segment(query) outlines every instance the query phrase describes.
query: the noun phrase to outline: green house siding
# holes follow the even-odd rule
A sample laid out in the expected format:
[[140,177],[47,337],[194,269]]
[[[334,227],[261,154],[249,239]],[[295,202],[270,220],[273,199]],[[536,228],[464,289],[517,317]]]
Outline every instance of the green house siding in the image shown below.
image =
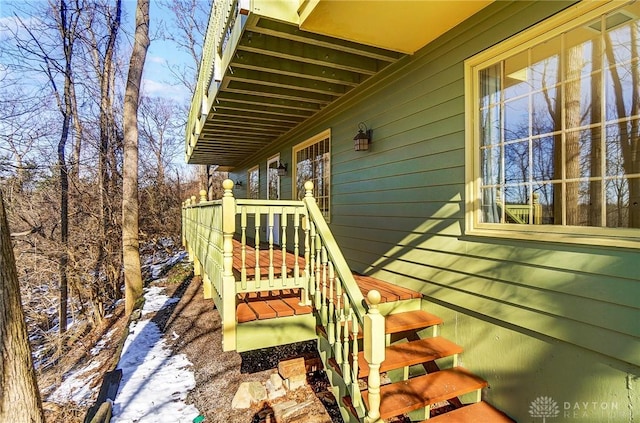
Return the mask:
[[[465,236],[465,101],[464,60],[569,6],[568,2],[497,2],[414,55],[404,58],[365,87],[341,99],[335,108],[324,112],[259,158],[250,158],[246,167],[260,163],[263,177],[266,157],[280,151],[282,162],[291,163],[291,147],[329,127],[332,131],[331,182],[331,227],[352,269],[421,291],[432,302],[432,311],[445,318],[444,334],[467,348],[462,363],[490,381],[489,400],[519,421],[538,421],[529,414],[529,404],[540,396],[552,396],[562,410],[556,421],[576,421],[578,412],[581,422],[630,421],[639,408],[640,339],[640,254],[637,250],[594,247]],[[373,129],[373,140],[369,152],[354,152],[352,140],[360,121]],[[282,179],[282,199],[291,198],[291,176]]]

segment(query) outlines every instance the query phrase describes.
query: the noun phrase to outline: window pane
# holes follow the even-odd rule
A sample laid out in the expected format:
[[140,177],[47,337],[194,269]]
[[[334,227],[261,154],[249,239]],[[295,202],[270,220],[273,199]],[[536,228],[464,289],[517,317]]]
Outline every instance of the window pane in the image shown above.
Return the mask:
[[[567,187],[568,197],[575,199],[575,202],[567,204],[567,224],[574,226],[588,226],[590,223],[590,213],[592,205],[591,196],[590,185],[588,181],[578,181],[574,182],[568,182]],[[599,193],[595,193],[595,195],[599,195]]]
[[529,97],[523,97],[518,99],[505,102],[504,135],[504,140],[506,141],[526,138],[529,134]]
[[528,53],[526,51],[511,57],[504,61],[504,73],[505,77],[504,82],[504,95],[505,99],[510,99],[528,94],[531,90],[529,81],[530,77],[530,71],[528,68]]
[[505,183],[509,184],[518,183],[523,183],[529,181],[530,177],[529,172],[529,145],[528,141],[523,141],[507,144],[504,146],[505,154]]
[[591,129],[580,131],[580,171],[579,175],[581,178],[596,177],[602,176],[602,164],[601,160],[602,156],[601,141],[601,131],[599,127],[595,127]]
[[501,211],[498,207],[499,199],[498,189],[495,187],[483,189],[481,193],[481,221],[487,223],[499,223],[502,221],[501,216]]
[[556,224],[557,220],[561,225],[561,220],[560,216],[556,216],[556,210],[559,210],[559,207],[555,207],[555,197],[556,193],[561,193],[561,189],[560,184],[554,184],[549,183],[545,184],[533,184],[534,195],[537,194],[535,198],[539,204],[541,217],[540,224],[547,224],[551,225]]
[[629,187],[626,178],[616,178],[608,181],[607,180],[606,187],[607,209],[606,226],[615,228],[622,227],[628,227],[629,215]]
[[560,63],[561,41],[561,37],[556,37],[535,46],[531,50],[531,63],[530,67],[531,79],[531,85],[533,90],[538,91],[557,85],[560,80]]
[[621,176],[625,173],[624,168],[623,145],[625,145],[629,139],[629,134],[627,129],[627,125],[624,121],[619,124],[614,124],[606,126],[606,176]]
[[248,192],[248,198],[255,199],[259,199],[259,171],[258,167],[253,169],[249,170],[248,179],[248,185],[249,183]]
[[501,159],[500,155],[501,151],[501,147],[494,147],[492,148],[486,148],[482,150],[482,158],[481,162],[482,172],[482,183],[485,185],[495,185],[501,183],[501,176],[500,172],[501,166]]
[[556,151],[555,142],[555,137],[550,136],[548,137],[534,139],[532,143],[532,176],[534,181],[547,181],[555,178],[555,155]]
[[506,204],[528,204],[529,190],[529,185],[505,185],[503,193],[503,199]]
[[556,87],[552,87],[532,94],[532,112],[533,116],[532,123],[532,135],[538,135],[552,133],[559,127],[560,115],[560,109],[559,105],[561,100],[560,90]]

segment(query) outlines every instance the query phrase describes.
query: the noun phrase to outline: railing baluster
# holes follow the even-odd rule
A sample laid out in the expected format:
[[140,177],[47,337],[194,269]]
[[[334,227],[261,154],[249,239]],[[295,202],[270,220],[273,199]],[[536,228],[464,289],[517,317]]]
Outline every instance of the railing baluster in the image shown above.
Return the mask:
[[334,287],[335,275],[332,261],[328,263],[329,277],[329,287],[328,310],[328,337],[329,343],[332,347],[335,342],[335,337],[334,314],[335,310],[334,299]]
[[348,386],[351,382],[351,373],[349,351],[349,334],[350,336],[349,324],[352,318],[351,314],[349,314],[345,317],[343,313],[342,317],[343,331],[343,338],[342,342],[343,354],[342,372],[344,380],[344,383]]
[[[299,259],[298,255],[299,253],[299,239],[300,217],[300,210],[296,208],[294,215],[294,268],[293,270],[294,284],[299,287],[299,278],[300,274],[299,273],[300,269],[298,261]],[[304,302],[302,296],[301,298],[301,302]]]
[[254,274],[255,282],[255,286],[257,289],[260,288],[260,282],[261,278],[260,269],[260,221],[261,217],[260,210],[255,210],[254,215],[255,223],[254,221],[255,229],[255,248],[254,252],[255,258],[255,276]]
[[313,272],[309,269],[313,269],[311,262],[310,230],[310,224],[309,220],[305,216],[304,237],[304,256],[305,260],[304,267],[304,275],[309,293],[307,296],[308,299],[314,294],[315,290]]
[[343,361],[342,352],[342,341],[341,330],[344,323],[344,315],[342,315],[342,310],[341,303],[342,299],[341,288],[341,282],[339,278],[335,278],[336,294],[335,323],[335,336],[336,342],[334,347],[335,351],[334,354],[337,364],[341,365]]
[[315,291],[314,297],[316,310],[320,310],[322,298],[321,297],[320,265],[320,258],[319,241],[317,237],[315,225],[311,224],[310,226],[311,234],[311,238],[312,242],[311,249],[312,258],[311,269],[313,276]]
[[247,289],[247,276],[246,253],[246,241],[247,219],[247,212],[246,207],[242,207],[241,212],[241,283],[242,289]]
[[321,278],[322,288],[321,315],[321,319],[322,325],[326,327],[328,321],[327,310],[327,267],[326,265],[327,261],[327,257],[326,250],[322,246],[321,255],[321,269],[322,273]]
[[275,280],[274,259],[273,241],[274,231],[274,215],[273,210],[274,209],[270,208],[268,214],[267,223],[268,245],[269,259],[268,270],[268,274],[269,286],[273,288]]
[[287,233],[286,235],[287,221],[287,213],[285,208],[283,207],[281,217],[281,236],[280,240],[281,244],[281,249],[282,255],[281,253],[282,260],[281,269],[281,273],[282,287],[286,286],[287,274],[287,266],[286,259],[287,253],[286,248],[287,238],[286,240]]
[[357,315],[354,313],[352,313],[352,346],[351,350],[352,358],[352,364],[351,368],[352,372],[351,381],[352,385],[351,390],[352,402],[355,407],[359,407],[361,404],[361,399],[360,390],[358,382],[358,374],[359,370],[358,361],[358,332],[359,332]]

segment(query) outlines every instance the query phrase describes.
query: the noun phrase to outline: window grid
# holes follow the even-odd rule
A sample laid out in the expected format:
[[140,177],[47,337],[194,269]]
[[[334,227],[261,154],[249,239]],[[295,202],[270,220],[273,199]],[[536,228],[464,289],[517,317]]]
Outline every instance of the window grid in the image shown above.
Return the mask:
[[[477,95],[475,112],[477,157],[472,163],[478,163],[473,180],[477,181],[473,213],[475,225],[498,224],[505,229],[516,224],[521,229],[539,230],[539,225],[580,227],[587,231],[591,228],[639,228],[637,206],[638,188],[640,184],[640,159],[630,159],[628,143],[638,146],[640,119],[637,104],[640,59],[638,55],[638,38],[640,34],[639,5],[627,5],[615,10],[610,6],[594,20],[593,13],[571,28],[563,23],[563,30],[546,35],[542,31],[523,44],[527,46],[514,54],[515,48],[505,49],[489,59],[470,67]],[[514,219],[509,208],[528,209],[521,219]],[[526,121],[527,128],[517,128],[514,123]],[[587,26],[597,34],[584,37]],[[536,207],[542,207],[543,213],[537,221]],[[527,61],[521,70],[517,66],[525,56]],[[547,117],[542,106],[547,101]],[[546,49],[551,55],[539,56]],[[545,174],[545,163],[552,172]]]
[[330,131],[328,130],[294,147],[293,151],[296,185],[296,194],[298,199],[302,199],[305,194],[304,183],[310,179],[314,184],[313,194],[317,204],[326,219],[329,220],[330,214]]

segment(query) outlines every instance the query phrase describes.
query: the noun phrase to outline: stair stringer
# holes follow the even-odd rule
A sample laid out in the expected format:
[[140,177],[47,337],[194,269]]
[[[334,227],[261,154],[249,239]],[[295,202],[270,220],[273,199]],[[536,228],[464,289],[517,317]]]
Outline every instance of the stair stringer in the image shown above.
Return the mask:
[[356,416],[352,411],[348,410],[343,402],[343,398],[351,396],[348,388],[341,373],[333,368],[329,362],[329,358],[333,358],[333,348],[324,336],[318,335],[317,346],[324,368],[324,369],[331,387],[332,392],[340,409],[341,415],[345,423],[362,423],[366,414],[366,410],[363,405],[355,408]]

